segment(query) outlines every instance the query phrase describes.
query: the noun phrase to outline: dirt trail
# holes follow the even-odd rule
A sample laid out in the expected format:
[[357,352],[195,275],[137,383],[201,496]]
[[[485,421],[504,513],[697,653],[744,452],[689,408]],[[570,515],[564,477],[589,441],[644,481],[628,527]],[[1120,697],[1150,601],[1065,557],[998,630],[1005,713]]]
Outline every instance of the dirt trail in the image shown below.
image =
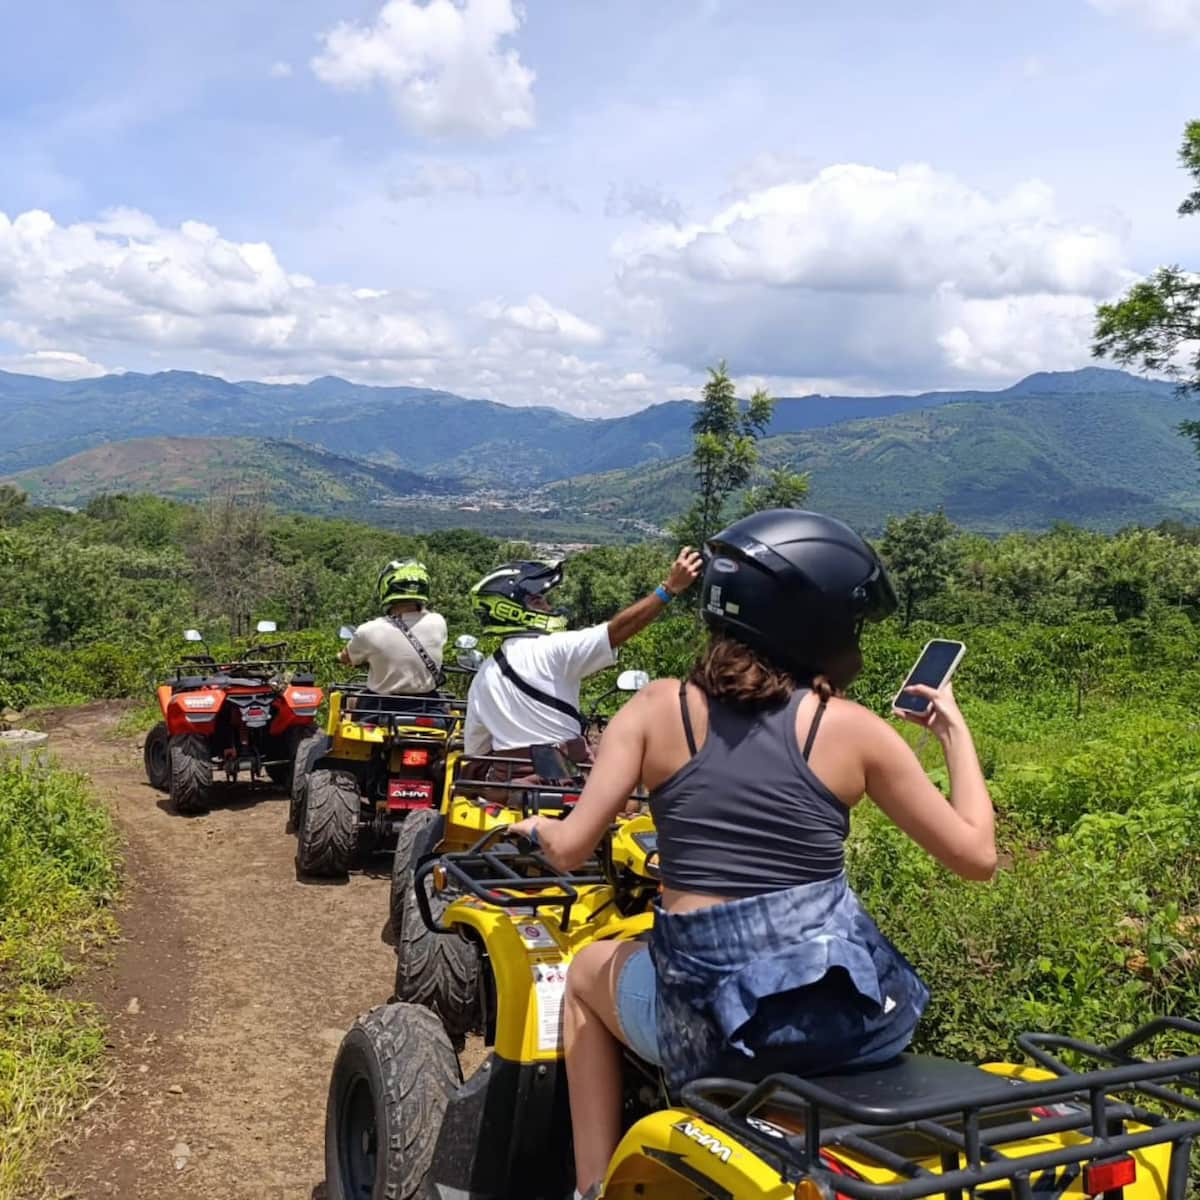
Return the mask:
[[387,902],[387,880],[357,875],[346,885],[299,884],[293,867],[294,838],[285,834],[286,801],[280,792],[239,789],[231,803],[199,818],[182,818],[166,810],[165,798],[145,784],[138,738],[115,735],[122,705],[94,705],[50,715],[43,723],[62,762],[90,774],[99,796],[114,811],[127,843],[127,895],[120,917],[123,935],[112,970],[95,973],[92,993],[111,1014],[114,1086],[74,1128],[49,1177],[59,1196],[80,1200],[115,1196],[123,1200],[312,1200],[323,1196],[323,1112],[330,1067],[341,1037],[357,1013],[388,999],[394,972],[394,953],[380,938]]

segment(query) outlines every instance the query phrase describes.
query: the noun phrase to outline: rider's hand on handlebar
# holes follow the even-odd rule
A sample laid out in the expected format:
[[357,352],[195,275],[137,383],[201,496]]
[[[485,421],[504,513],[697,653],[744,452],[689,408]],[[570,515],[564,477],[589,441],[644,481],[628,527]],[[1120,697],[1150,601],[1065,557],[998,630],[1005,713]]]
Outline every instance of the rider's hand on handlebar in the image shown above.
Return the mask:
[[701,555],[690,546],[685,546],[680,551],[671,569],[665,584],[666,589],[674,595],[679,595],[688,589],[699,577],[703,569],[703,561]]

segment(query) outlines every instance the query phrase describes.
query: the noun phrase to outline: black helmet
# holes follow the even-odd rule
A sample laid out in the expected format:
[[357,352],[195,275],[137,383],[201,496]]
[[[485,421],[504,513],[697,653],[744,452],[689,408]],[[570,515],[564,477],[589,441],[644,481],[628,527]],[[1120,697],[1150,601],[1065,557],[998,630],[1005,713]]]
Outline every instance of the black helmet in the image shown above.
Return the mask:
[[825,673],[837,687],[845,687],[861,668],[858,647],[863,622],[883,619],[897,608],[896,596],[882,564],[873,548],[844,522],[816,513],[791,509],[762,511],[738,521],[710,539],[702,586],[702,612],[708,627],[739,640],[802,679]]
[[530,561],[517,561],[505,564],[488,574],[472,588],[472,607],[481,620],[486,634],[503,635],[507,634],[555,632],[566,628],[567,620],[563,612],[549,612],[529,607],[530,597],[543,596],[563,579],[563,563],[550,564]]

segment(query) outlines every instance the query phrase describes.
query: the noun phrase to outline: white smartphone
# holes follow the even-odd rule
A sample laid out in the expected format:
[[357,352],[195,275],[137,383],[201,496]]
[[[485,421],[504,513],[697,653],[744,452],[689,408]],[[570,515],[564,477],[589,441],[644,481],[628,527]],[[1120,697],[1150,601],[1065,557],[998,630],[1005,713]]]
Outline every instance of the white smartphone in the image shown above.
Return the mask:
[[935,639],[928,642],[893,701],[893,710],[921,715],[928,711],[929,699],[916,695],[907,694],[905,689],[916,684],[923,684],[936,689],[942,687],[951,677],[965,654],[965,644],[958,641]]

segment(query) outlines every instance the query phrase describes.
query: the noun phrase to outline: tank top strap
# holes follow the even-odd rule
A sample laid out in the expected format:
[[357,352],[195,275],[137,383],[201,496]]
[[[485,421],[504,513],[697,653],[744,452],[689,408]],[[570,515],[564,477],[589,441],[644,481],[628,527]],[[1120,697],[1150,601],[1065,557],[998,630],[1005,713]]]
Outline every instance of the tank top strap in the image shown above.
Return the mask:
[[687,700],[687,682],[685,680],[680,682],[679,699],[682,722],[689,751],[692,758],[696,757],[697,749],[691,717]]

